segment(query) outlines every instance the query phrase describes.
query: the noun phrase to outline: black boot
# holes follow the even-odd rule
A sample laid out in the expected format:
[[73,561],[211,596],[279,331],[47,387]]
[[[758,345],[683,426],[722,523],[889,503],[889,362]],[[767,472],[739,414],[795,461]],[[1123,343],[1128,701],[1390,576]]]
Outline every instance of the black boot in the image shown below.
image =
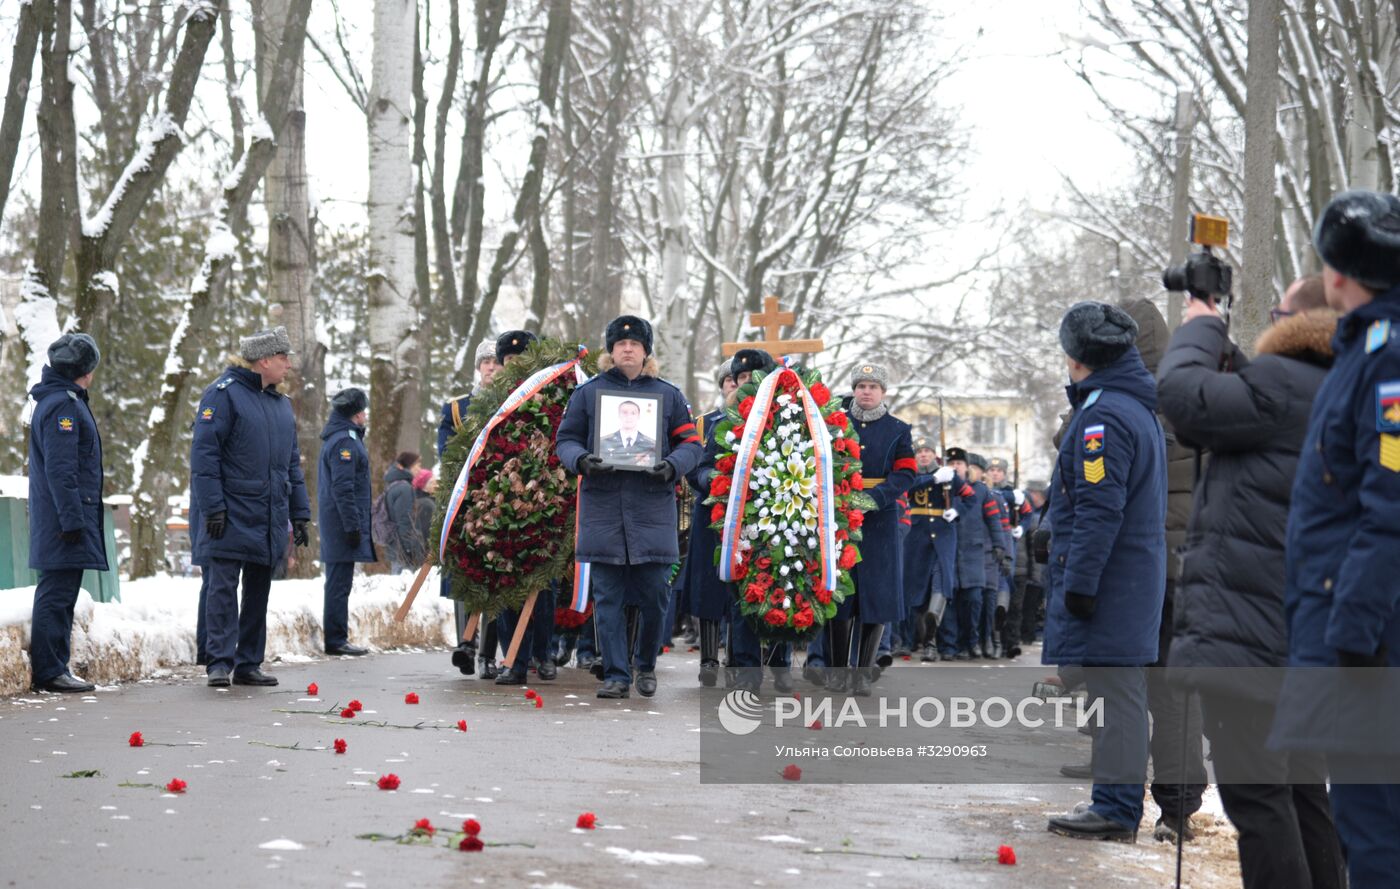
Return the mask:
[[771,666],[774,691],[780,694],[787,695],[792,693],[794,689],[790,667],[784,666]]
[[566,634],[561,637],[559,645],[554,655],[553,660],[556,667],[562,667],[567,665],[572,658],[577,644],[578,638],[577,634]]
[[852,621],[834,619],[828,622],[826,630],[827,634],[826,646],[828,657],[827,690],[834,693],[845,693],[849,687],[850,675],[850,657]]
[[481,639],[481,647],[478,654],[480,678],[486,680],[494,680],[501,672],[495,658],[498,647],[498,633],[497,622],[493,619],[486,622],[480,633]]
[[863,624],[861,628],[860,650],[857,655],[858,666],[854,673],[852,685],[852,694],[858,696],[870,696],[872,683],[876,676],[872,667],[884,629],[882,624]]
[[686,616],[682,625],[682,642],[688,647],[696,646],[699,641],[699,634],[696,627],[697,619],[690,616]]
[[718,680],[720,665],[718,657],[719,651],[720,621],[700,619],[699,625],[700,664],[699,681],[703,687],[714,687]]

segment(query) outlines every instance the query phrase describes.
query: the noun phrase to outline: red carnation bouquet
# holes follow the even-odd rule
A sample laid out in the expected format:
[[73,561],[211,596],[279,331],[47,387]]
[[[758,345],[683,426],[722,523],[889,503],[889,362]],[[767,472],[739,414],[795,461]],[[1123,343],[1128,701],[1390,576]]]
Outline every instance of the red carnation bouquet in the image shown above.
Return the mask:
[[[800,639],[816,634],[835,614],[839,604],[855,592],[850,570],[861,558],[856,544],[861,538],[862,512],[875,504],[862,488],[859,438],[815,369],[796,371],[784,368],[773,371],[780,376],[753,456],[748,492],[735,545],[739,561],[733,572],[740,610],[763,638]],[[740,443],[750,422],[760,422],[755,414],[756,396],[766,374],[759,373],[735,394],[736,401],[716,429],[719,454],[710,486],[711,525],[722,537],[730,499],[735,495],[734,480]],[[805,418],[803,403],[807,395],[817,407],[829,433],[837,579],[832,588],[823,588],[820,539],[818,449]],[[723,540],[714,553],[717,566],[723,557]]]
[[[490,614],[521,606],[530,594],[564,578],[573,569],[576,484],[554,454],[555,439],[567,402],[577,385],[575,373],[570,369],[542,387],[493,427],[468,477],[466,493],[448,537],[443,570],[450,579],[450,595],[464,602],[468,610]],[[492,385],[474,395],[465,421],[443,454],[443,478],[456,480],[478,436],[505,401],[531,374],[575,357],[579,350],[548,339],[536,342],[497,373]],[[437,495],[439,508],[432,539],[439,540],[453,490],[444,484]],[[596,361],[582,359],[586,374],[596,370]]]

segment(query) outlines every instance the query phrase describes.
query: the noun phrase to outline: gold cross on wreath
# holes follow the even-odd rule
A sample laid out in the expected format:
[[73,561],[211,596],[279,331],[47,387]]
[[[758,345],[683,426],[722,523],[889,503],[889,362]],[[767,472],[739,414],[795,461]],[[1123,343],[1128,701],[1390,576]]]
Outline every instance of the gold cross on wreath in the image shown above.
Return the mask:
[[798,340],[781,340],[781,327],[795,323],[795,312],[780,312],[778,297],[766,296],[764,302],[764,311],[750,314],[750,324],[762,328],[765,337],[759,341],[728,343],[722,343],[722,356],[731,357],[741,350],[751,348],[765,350],[775,357],[786,354],[812,354],[824,351],[824,342],[820,339]]

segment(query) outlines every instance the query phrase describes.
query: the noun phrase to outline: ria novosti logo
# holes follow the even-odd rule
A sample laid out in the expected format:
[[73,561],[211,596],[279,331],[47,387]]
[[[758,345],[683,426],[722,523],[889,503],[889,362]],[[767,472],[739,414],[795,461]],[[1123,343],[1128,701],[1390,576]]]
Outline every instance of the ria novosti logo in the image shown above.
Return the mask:
[[717,707],[717,714],[721,725],[727,733],[737,735],[746,735],[756,730],[761,723],[764,706],[756,694],[746,690],[734,690],[726,694]]

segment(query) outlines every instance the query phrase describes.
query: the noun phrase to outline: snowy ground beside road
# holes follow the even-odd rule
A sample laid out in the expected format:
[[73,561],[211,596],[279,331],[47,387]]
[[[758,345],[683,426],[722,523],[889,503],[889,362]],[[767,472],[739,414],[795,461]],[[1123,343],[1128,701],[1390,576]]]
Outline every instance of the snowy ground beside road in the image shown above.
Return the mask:
[[[75,615],[71,664],[76,674],[102,685],[165,676],[173,669],[194,664],[199,578],[159,576],[121,584],[121,602],[96,604],[86,592],[81,592]],[[351,641],[379,649],[440,647],[454,642],[451,603],[440,598],[436,570],[429,577],[403,624],[391,620],[413,579],[413,574],[356,576],[351,599]],[[269,602],[267,652],[269,662],[291,662],[323,655],[322,619],[323,583],[321,578],[273,582]],[[34,587],[0,590],[0,694],[16,694],[29,688],[28,644]]]
[[[245,886],[257,883],[315,887],[442,886],[774,886],[963,887],[1171,886],[1174,849],[1150,840],[1151,814],[1137,846],[1075,842],[1046,833],[1044,818],[1087,797],[1088,787],[1072,785],[720,785],[699,783],[700,701],[693,654],[667,653],[660,662],[661,691],[654,699],[596,700],[594,679],[572,668],[537,688],[544,704],[537,708],[519,690],[463,678],[440,651],[273,664],[280,688],[210,690],[194,668],[173,668],[171,675],[76,698],[30,694],[0,700],[0,747],[8,752],[7,787],[0,804],[7,826],[0,848],[7,879],[18,885],[79,885],[98,873],[111,886]],[[1194,887],[1238,886],[1230,831],[1204,817],[1202,840],[1187,847],[1185,884]],[[442,830],[431,847],[356,838],[368,833],[401,834],[423,817]],[[460,853],[447,839],[468,816],[481,822],[484,853]],[[1017,866],[995,864],[999,844],[1015,847]],[[377,789],[377,778],[392,772],[403,781],[396,792]],[[159,789],[173,777],[189,783],[183,794],[168,794]],[[338,715],[353,697],[365,705],[353,720]],[[574,827],[583,812],[597,814],[596,831]],[[147,747],[129,747],[131,732],[142,731]],[[332,752],[336,738],[348,742],[345,755]],[[94,777],[63,777],[93,769]]]

